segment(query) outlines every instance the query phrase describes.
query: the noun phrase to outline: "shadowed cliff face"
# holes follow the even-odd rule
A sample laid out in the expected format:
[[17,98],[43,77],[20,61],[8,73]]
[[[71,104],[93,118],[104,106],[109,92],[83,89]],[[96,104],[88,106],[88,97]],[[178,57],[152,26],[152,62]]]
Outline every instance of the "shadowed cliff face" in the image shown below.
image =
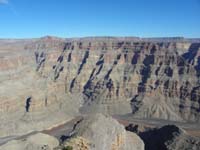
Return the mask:
[[183,129],[177,126],[173,125],[166,125],[158,128],[154,128],[146,127],[142,125],[135,125],[131,124],[126,127],[126,130],[137,133],[144,142],[145,146],[145,150],[181,150],[179,149],[186,150],[192,149],[196,150],[199,149],[200,143],[200,138],[190,135]]
[[[0,112],[3,116],[10,117],[9,113],[16,112],[21,112],[22,116],[28,114],[44,111],[44,116],[48,114],[46,110],[62,110],[69,114],[74,115],[74,110],[86,113],[100,112],[111,114],[118,114],[133,113],[133,115],[142,118],[158,118],[181,121],[185,120],[190,121],[199,121],[200,105],[200,43],[193,43],[189,41],[161,41],[128,39],[112,38],[60,39],[49,37],[40,39],[36,39],[32,41],[18,41],[14,43],[8,48],[5,44],[1,44],[0,51],[0,83]],[[29,103],[28,112],[26,109],[26,100],[31,96],[31,103]]]

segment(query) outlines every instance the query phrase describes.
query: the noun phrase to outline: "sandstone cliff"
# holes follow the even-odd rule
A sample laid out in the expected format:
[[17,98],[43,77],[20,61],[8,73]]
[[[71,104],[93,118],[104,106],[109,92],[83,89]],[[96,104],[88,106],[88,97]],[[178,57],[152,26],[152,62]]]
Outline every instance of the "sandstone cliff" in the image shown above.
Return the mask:
[[33,130],[38,130],[50,127],[63,121],[71,118],[79,113],[88,113],[99,112],[107,114],[121,114],[132,113],[134,117],[145,118],[157,118],[181,121],[190,121],[199,122],[200,102],[200,44],[199,40],[177,38],[173,39],[151,39],[129,38],[115,38],[111,37],[97,38],[63,39],[52,37],[45,37],[40,39],[26,40],[0,40],[0,117],[1,121],[0,126],[0,136],[4,136],[14,134],[19,134]]

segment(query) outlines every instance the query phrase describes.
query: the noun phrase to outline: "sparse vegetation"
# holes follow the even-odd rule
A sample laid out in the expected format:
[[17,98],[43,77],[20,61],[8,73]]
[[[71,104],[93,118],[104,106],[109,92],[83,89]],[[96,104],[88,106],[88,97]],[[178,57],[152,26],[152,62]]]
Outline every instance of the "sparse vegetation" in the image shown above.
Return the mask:
[[73,147],[71,146],[66,146],[61,149],[63,150],[73,150]]

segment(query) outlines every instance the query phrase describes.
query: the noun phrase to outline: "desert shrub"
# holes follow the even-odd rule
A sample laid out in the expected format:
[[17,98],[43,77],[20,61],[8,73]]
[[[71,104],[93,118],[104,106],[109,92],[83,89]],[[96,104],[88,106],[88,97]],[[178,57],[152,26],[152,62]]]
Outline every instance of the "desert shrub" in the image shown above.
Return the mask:
[[65,148],[64,146],[62,150],[73,150],[73,147],[71,146],[65,146]]

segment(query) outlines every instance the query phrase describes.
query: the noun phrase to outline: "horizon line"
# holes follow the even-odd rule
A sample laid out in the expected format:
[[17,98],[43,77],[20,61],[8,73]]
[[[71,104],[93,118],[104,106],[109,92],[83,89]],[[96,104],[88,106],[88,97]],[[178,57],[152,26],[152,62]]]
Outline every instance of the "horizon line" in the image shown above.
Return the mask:
[[145,39],[174,39],[172,38],[179,39],[184,39],[182,40],[187,39],[185,40],[190,39],[199,39],[200,41],[200,37],[195,37],[179,36],[148,36],[150,37],[146,36],[111,36],[113,35],[97,36],[93,35],[89,36],[75,36],[69,37],[50,35],[43,35],[45,36],[31,37],[22,37],[24,38],[20,37],[19,38],[13,37],[0,37],[0,40],[15,40],[34,39],[51,38],[68,39],[76,39],[93,38],[128,38]]

